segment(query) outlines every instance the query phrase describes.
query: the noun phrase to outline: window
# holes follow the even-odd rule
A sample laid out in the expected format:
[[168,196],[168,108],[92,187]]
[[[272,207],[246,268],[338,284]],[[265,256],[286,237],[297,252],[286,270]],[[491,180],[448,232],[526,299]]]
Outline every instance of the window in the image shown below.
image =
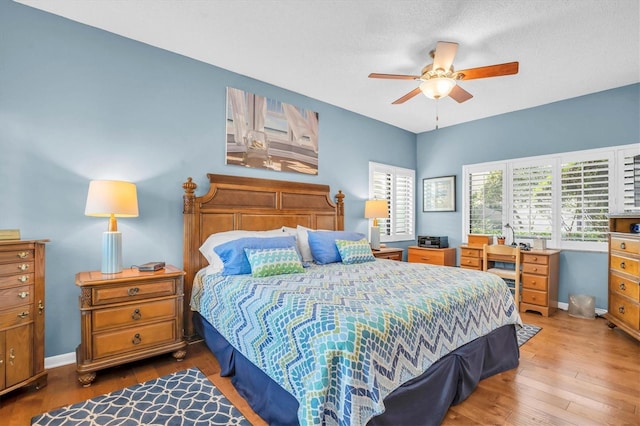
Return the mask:
[[386,199],[389,204],[389,219],[378,219],[382,242],[410,240],[415,240],[415,170],[401,168],[378,163],[369,162],[369,198]]
[[548,239],[548,246],[569,249],[606,251],[609,212],[637,212],[640,208],[634,205],[634,156],[640,154],[640,144],[607,148],[463,166],[463,241],[469,233],[511,236],[504,227],[509,223],[512,227],[517,242],[530,242],[535,238]]

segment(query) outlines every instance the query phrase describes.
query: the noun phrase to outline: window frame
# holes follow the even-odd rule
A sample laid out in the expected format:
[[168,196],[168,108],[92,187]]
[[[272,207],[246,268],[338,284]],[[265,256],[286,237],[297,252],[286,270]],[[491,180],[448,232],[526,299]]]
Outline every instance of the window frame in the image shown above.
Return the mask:
[[[502,220],[504,225],[513,223],[513,172],[515,168],[550,164],[552,184],[551,206],[552,212],[551,238],[547,240],[547,246],[568,250],[593,251],[604,252],[608,251],[608,243],[604,241],[593,242],[585,241],[563,241],[561,232],[562,222],[562,165],[566,163],[598,160],[607,158],[608,164],[608,213],[625,212],[624,200],[624,158],[640,153],[640,144],[630,144],[610,147],[568,152],[547,155],[519,158],[466,165],[462,165],[462,188],[463,192],[462,203],[462,242],[467,243],[471,227],[470,208],[470,175],[474,173],[488,172],[501,169],[503,174],[502,191]],[[517,242],[532,243],[532,238],[524,238],[516,236]],[[638,206],[626,212],[636,212],[640,211]],[[507,230],[503,231],[508,234]]]

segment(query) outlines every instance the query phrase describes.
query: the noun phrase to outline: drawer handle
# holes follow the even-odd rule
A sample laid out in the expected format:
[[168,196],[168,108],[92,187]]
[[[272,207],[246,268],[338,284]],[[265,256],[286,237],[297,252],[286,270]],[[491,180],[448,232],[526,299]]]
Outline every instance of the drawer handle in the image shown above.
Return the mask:
[[23,259],[27,257],[29,253],[24,251],[22,252],[17,253],[17,257],[21,259]]
[[28,297],[29,296],[29,292],[27,292],[23,291],[23,292],[18,293],[18,297],[22,299],[24,299]]
[[132,340],[132,342],[135,346],[136,345],[141,343],[141,339],[140,334],[135,334]]
[[23,283],[27,282],[29,278],[28,277],[27,275],[22,275],[24,276],[21,276],[17,279],[22,283]]
[[533,260],[536,261],[538,260],[537,256],[534,256]]
[[142,317],[141,313],[139,309],[135,309],[131,316],[133,320],[138,320]]
[[128,294],[129,296],[133,296],[137,294],[139,292],[139,288],[135,287],[128,289]]
[[620,263],[620,267],[621,269],[625,269],[626,266],[624,261]]
[[40,315],[42,314],[44,310],[44,306],[42,302],[42,301],[41,299],[38,303],[38,310]]
[[16,357],[15,354],[15,349],[13,348],[10,349],[9,357],[9,361],[11,366],[15,365],[14,364],[14,361]]
[[621,242],[620,245],[620,249],[624,249],[622,250],[626,249],[626,245],[625,242]]
[[421,260],[427,261],[430,259],[427,257],[421,257]]
[[625,312],[625,308],[623,304],[622,307],[621,305],[618,309],[618,311],[620,314],[624,314]]
[[22,264],[18,266],[18,269],[24,271],[28,269],[29,269],[29,264]]
[[537,272],[537,268],[533,268],[533,272]]
[[621,282],[619,285],[619,289],[624,291],[625,289],[626,291],[626,287],[624,282]]
[[29,312],[24,311],[22,312],[16,316],[20,317],[19,318],[23,319],[29,316]]

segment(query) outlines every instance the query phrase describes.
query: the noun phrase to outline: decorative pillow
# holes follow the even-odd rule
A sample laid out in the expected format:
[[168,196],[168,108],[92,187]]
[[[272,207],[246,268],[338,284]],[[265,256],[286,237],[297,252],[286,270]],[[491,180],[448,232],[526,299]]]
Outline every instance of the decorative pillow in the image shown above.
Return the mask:
[[263,231],[258,231],[236,230],[222,232],[211,234],[199,249],[202,254],[207,260],[209,264],[207,268],[207,273],[213,273],[222,271],[224,267],[224,264],[214,250],[218,245],[241,238],[255,237],[258,238],[268,238],[286,235],[281,227],[273,230]]
[[227,242],[216,247],[214,250],[223,262],[224,267],[222,271],[222,275],[228,275],[251,274],[251,267],[244,250],[245,248],[252,249],[281,248],[292,247],[295,252],[296,246],[295,236],[285,236],[283,237],[274,237],[264,238],[258,237],[242,238]]
[[321,232],[308,232],[308,239],[313,259],[318,264],[326,264],[330,263],[341,262],[341,258],[336,245],[336,240],[342,240],[357,241],[365,238],[364,234],[346,231],[325,231]]
[[370,245],[366,239],[362,239],[357,241],[343,240],[336,240],[336,245],[343,263],[346,264],[354,264],[375,261]]
[[253,249],[247,248],[243,249],[250,264],[251,270],[251,275],[255,277],[265,277],[275,275],[297,273],[305,272],[297,251],[293,246],[286,248]]

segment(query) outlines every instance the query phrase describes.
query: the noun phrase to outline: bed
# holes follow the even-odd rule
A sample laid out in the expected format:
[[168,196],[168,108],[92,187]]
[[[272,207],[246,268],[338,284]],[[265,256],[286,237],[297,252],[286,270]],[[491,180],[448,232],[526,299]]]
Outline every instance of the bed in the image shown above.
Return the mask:
[[254,278],[250,274],[226,275],[210,270],[209,261],[199,249],[210,236],[236,230],[259,231],[307,228],[344,231],[344,194],[337,192],[334,202],[326,185],[208,174],[210,184],[206,195],[195,196],[196,185],[190,177],[184,184],[185,337],[189,340],[202,337],[221,364],[221,375],[231,376],[235,388],[268,424],[367,424],[371,425],[440,424],[450,406],[466,399],[481,379],[518,366],[519,352],[515,329],[522,324],[510,292],[499,278],[479,271],[379,259],[367,262],[311,264],[303,272]]

